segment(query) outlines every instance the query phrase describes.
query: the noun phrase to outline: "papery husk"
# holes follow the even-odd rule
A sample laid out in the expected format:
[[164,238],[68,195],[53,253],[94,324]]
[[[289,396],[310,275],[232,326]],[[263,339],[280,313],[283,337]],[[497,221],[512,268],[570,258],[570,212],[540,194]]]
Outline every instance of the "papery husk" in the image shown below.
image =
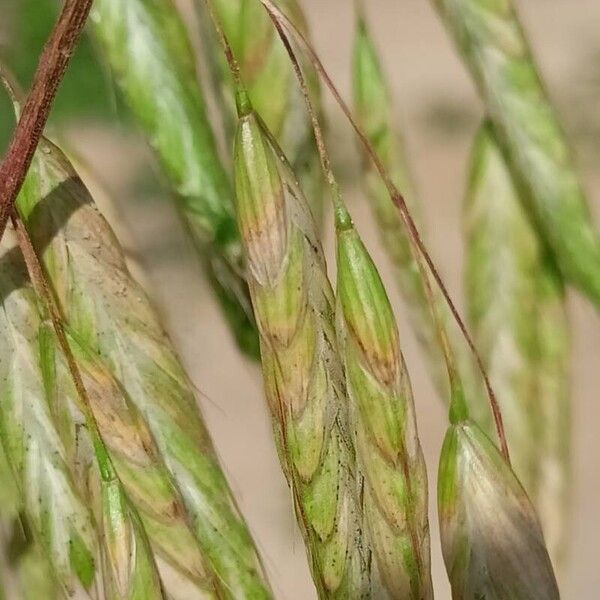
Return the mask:
[[522,600],[558,600],[559,592],[539,522],[534,509],[525,491],[504,459],[489,438],[472,422],[464,421],[452,425],[447,432],[441,454],[438,478],[438,506],[443,556],[450,581],[453,600],[504,600],[511,598]]

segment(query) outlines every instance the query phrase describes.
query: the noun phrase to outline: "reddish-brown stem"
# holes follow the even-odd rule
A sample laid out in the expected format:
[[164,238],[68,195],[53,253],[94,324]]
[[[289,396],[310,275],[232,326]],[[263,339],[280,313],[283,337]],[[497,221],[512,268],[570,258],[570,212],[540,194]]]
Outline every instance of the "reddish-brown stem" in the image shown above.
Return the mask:
[[4,232],[15,201],[28,171],[51,109],[52,103],[92,6],[92,0],[66,0],[58,20],[40,57],[34,79],[12,139],[0,166],[0,240]]
[[422,239],[404,198],[395,185],[372,145],[358,124],[351,111],[343,99],[312,46],[284,13],[270,0],[260,0],[279,31],[283,28],[288,32],[299,42],[347,118],[376,168],[389,193],[391,199],[399,211],[411,239],[418,249],[434,279],[439,287],[450,310],[475,359],[485,385],[499,441],[501,451],[507,462],[510,463],[509,454],[501,411],[482,360],[469,332],[452,299]]
[[216,14],[211,0],[204,0],[204,4],[211,20],[229,68],[235,84],[240,87],[242,86],[240,68],[220,21]]

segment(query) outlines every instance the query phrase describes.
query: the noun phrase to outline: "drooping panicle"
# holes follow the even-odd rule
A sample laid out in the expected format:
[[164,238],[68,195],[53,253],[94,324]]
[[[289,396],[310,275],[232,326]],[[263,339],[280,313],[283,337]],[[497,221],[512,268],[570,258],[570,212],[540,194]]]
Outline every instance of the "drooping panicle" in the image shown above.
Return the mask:
[[364,514],[374,554],[374,561],[389,598],[420,600],[433,597],[430,569],[430,545],[427,513],[428,501],[426,468],[418,437],[412,391],[408,373],[401,351],[398,331],[394,315],[381,278],[367,250],[344,209],[338,207],[336,233],[337,261],[337,324],[339,345],[344,364],[359,468],[365,479],[364,494]]
[[253,110],[244,91],[238,93],[240,116],[235,138],[234,159],[238,222],[247,258],[249,284],[260,334],[264,382],[281,462],[294,498],[298,520],[306,545],[315,585],[320,598],[361,598],[369,595],[369,576],[366,551],[359,535],[360,515],[354,453],[348,429],[345,389],[335,341],[333,294],[327,278],[325,263],[308,205],[286,162],[280,156]]

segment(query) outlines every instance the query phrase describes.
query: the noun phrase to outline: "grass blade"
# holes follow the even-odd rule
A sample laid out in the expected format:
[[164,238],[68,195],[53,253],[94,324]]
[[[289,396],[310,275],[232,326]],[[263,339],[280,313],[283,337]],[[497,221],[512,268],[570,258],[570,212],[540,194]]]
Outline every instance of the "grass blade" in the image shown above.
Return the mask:
[[18,207],[29,230],[38,253],[42,257],[51,284],[72,335],[83,348],[100,356],[145,421],[169,473],[181,495],[191,527],[211,570],[211,576],[219,594],[226,597],[266,598],[269,594],[252,540],[240,516],[197,408],[191,385],[166,337],[146,296],[127,271],[122,251],[111,230],[97,210],[88,192],[60,150],[44,139],[28,177],[26,192],[21,195]]
[[455,40],[458,48],[476,83],[484,102],[496,136],[513,174],[515,181],[529,202],[529,208],[566,281],[574,285],[600,308],[600,238],[592,223],[583,190],[577,178],[563,133],[540,79],[523,31],[511,1],[455,0],[433,0]]
[[465,210],[467,241],[466,287],[471,323],[494,387],[501,401],[514,470],[538,509],[551,556],[558,565],[564,542],[570,483],[570,408],[568,388],[569,339],[561,279],[520,200],[491,128],[487,125],[480,130],[475,143]]
[[185,28],[171,0],[98,0],[93,7],[91,16],[100,45],[128,105],[153,148],[174,191],[186,226],[201,257],[209,265],[209,276],[239,346],[252,356],[258,357],[257,339],[245,282],[242,278],[241,250],[236,229],[231,184],[219,158],[212,129],[196,75],[194,57]]
[[234,147],[234,162],[238,221],[247,258],[249,284],[260,333],[264,380],[281,462],[293,494],[298,521],[304,537],[314,580],[320,598],[358,598],[369,595],[369,576],[365,553],[359,538],[359,513],[354,453],[348,434],[345,391],[335,340],[333,294],[328,280],[322,251],[308,206],[295,180],[270,141],[244,93],[240,92],[238,98],[240,117]]

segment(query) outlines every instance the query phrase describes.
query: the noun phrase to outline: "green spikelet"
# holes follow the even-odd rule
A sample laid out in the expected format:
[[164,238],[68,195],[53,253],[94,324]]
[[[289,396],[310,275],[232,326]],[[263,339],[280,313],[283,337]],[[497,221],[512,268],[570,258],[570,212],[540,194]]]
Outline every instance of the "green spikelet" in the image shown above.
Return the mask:
[[574,285],[600,308],[600,239],[590,217],[583,191],[573,167],[571,156],[562,131],[539,76],[524,34],[511,0],[433,0],[456,41],[457,46],[477,85],[498,140],[516,182],[527,199],[528,206],[566,281]]
[[[18,466],[19,454],[9,451],[21,487],[28,521],[47,552],[55,576],[66,596],[131,600],[162,600],[163,596],[151,552],[135,512],[130,506],[91,421],[72,422],[70,427],[66,427],[69,408],[61,389],[53,389],[49,377],[59,356],[53,332],[38,316],[38,303],[16,258],[14,250],[3,253],[2,292],[12,297],[5,302],[6,315],[22,361],[27,360],[28,370],[14,369],[19,375],[28,377],[25,393],[20,394],[21,384],[12,389],[16,403],[8,403],[7,411],[2,415],[7,434],[7,448],[20,447],[23,453],[22,464]],[[96,537],[95,507],[106,514],[101,536]],[[102,491],[99,509],[94,500],[94,490],[100,487]],[[33,564],[27,563],[21,571],[23,575],[32,573]],[[23,594],[34,592],[27,581],[22,587]],[[124,510],[120,512],[114,509],[117,499]],[[115,572],[119,574],[119,585],[113,585]],[[109,535],[116,530],[128,535]],[[35,423],[43,424],[43,433],[36,427]]]
[[34,245],[42,258],[51,284],[72,335],[86,351],[99,355],[143,419],[185,507],[185,515],[210,569],[210,577],[221,597],[267,598],[269,594],[252,540],[239,514],[196,405],[191,386],[147,298],[128,272],[120,246],[71,166],[57,147],[43,139],[27,181],[27,185],[18,202],[18,207],[32,236]]
[[467,240],[467,262],[466,285],[470,316],[478,346],[482,354],[493,386],[501,403],[514,470],[538,509],[551,556],[558,562],[565,540],[565,519],[568,511],[570,426],[568,380],[569,335],[564,303],[564,292],[561,280],[519,198],[490,127],[485,125],[478,135],[473,152],[471,173],[465,209]]
[[336,221],[338,333],[352,409],[351,413],[359,466],[365,477],[364,502],[365,517],[374,551],[375,562],[390,598],[422,600],[433,597],[430,569],[430,548],[427,512],[427,478],[424,460],[417,434],[413,397],[408,374],[400,348],[397,326],[385,289],[376,268],[344,209],[338,209]]
[[203,261],[208,262],[210,279],[233,332],[241,348],[254,357],[259,355],[255,328],[251,320],[251,309],[246,286],[239,274],[242,270],[241,253],[235,222],[231,184],[219,158],[213,133],[196,75],[193,53],[183,24],[171,0],[97,0],[92,8],[91,19],[95,25],[94,30],[127,104],[153,147],[177,199],[184,222]]
[[524,490],[498,450],[477,425],[467,420],[450,425],[442,450],[438,478],[438,506],[443,555],[451,585],[453,600],[472,600],[482,598],[489,600],[504,600],[511,598],[522,600],[559,600],[559,594],[555,578],[536,513]]
[[[353,52],[353,95],[356,112],[360,124],[379,157],[392,177],[395,184],[402,192],[412,212],[418,214],[417,195],[408,172],[407,162],[402,146],[394,128],[392,112],[392,101],[376,49],[370,36],[363,15],[358,15]],[[369,158],[365,155],[363,163],[365,170],[366,190],[376,218],[382,243],[395,268],[400,289],[406,301],[414,328],[432,363],[436,382],[447,393],[447,381],[445,368],[434,325],[431,318],[421,274],[413,256],[409,239],[399,211],[390,198],[388,191]]]
[[36,297],[31,288],[26,285],[27,275],[15,249],[4,246],[0,260],[0,294],[3,300],[0,312],[0,328],[3,342],[0,346],[0,379],[2,401],[0,405],[0,435],[8,461],[12,468],[28,523],[48,558],[57,581],[65,595],[79,595],[83,598],[99,598],[99,544],[92,515],[77,487],[69,462],[68,452],[59,435],[51,408],[47,400],[43,379]]
[[[123,485],[128,498],[138,512],[154,553],[165,591],[172,596],[181,588],[199,598],[213,598],[215,594],[208,566],[203,559],[200,550],[186,521],[184,507],[179,494],[172,484],[171,479],[158,454],[158,450],[141,416],[128,399],[121,387],[98,358],[80,346],[73,337],[69,335],[69,343],[78,365],[97,426],[110,456],[100,494],[107,499],[102,505],[128,515],[130,510],[119,495],[118,479]],[[79,430],[84,420],[79,398],[73,385],[71,376],[64,363],[58,362],[51,375],[53,386],[63,402],[68,401],[68,413],[63,420],[64,428]],[[105,512],[97,515],[97,521],[110,523],[115,519],[107,519]],[[134,513],[129,529],[139,529],[138,518]],[[81,446],[81,433],[75,438]],[[63,439],[69,436],[65,430]]]
[[102,528],[104,541],[104,570],[106,585],[106,597],[118,600],[161,600],[165,598],[145,531],[137,513],[127,498],[121,483],[101,445],[96,443],[96,454],[99,458],[101,477]]
[[265,386],[281,461],[295,500],[297,517],[306,543],[314,581],[320,598],[360,598],[369,594],[369,576],[366,558],[358,536],[358,515],[355,458],[348,436],[345,391],[336,348],[332,291],[327,278],[323,255],[306,201],[287,167],[283,164],[253,112],[245,94],[237,96],[241,114],[235,139],[234,160],[238,222],[247,258],[248,279],[261,338],[261,348]]

